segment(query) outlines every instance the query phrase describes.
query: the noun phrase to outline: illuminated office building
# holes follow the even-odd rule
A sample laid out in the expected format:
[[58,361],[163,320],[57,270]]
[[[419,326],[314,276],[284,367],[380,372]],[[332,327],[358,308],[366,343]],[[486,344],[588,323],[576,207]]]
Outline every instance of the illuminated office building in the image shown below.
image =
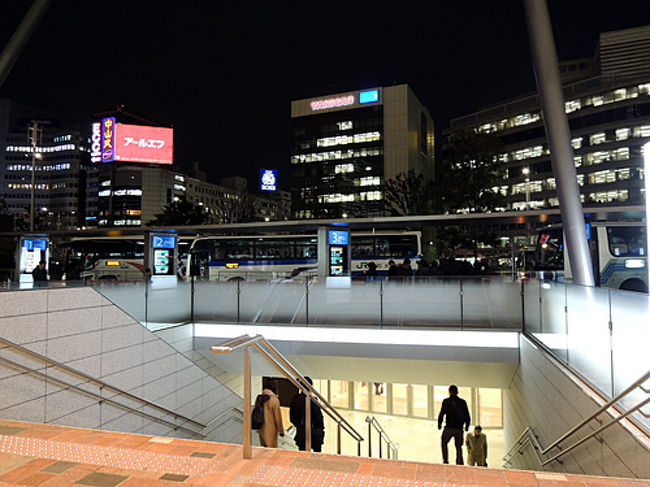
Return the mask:
[[[35,152],[35,221],[37,230],[52,229],[74,229],[84,225],[87,203],[86,193],[87,181],[92,170],[88,166],[88,141],[82,131],[61,126],[54,115],[4,98],[0,103],[0,196],[9,212],[24,225],[28,224],[31,195],[32,156]],[[36,147],[32,146],[28,134],[28,127],[31,121],[37,121],[42,129]]]
[[407,85],[397,85],[321,96],[294,101],[291,105],[292,128],[291,171],[292,210],[295,218],[311,218],[380,216],[384,214],[384,185],[386,180],[413,169],[429,178],[434,178],[434,124],[428,109],[422,105]]
[[[598,68],[598,75],[564,84],[565,109],[569,123],[582,201],[586,206],[643,204],[643,164],[641,148],[650,138],[650,26],[601,34],[593,62]],[[478,132],[496,134],[504,145],[498,157],[504,169],[504,178],[499,186],[492,188],[505,196],[505,210],[519,210],[558,207],[559,201],[556,192],[556,182],[552,172],[549,148],[542,120],[538,95],[532,93],[453,120],[444,134],[448,137],[461,130],[474,130]],[[585,73],[590,73],[589,64],[582,60],[561,62],[562,74],[579,71],[583,63]]]

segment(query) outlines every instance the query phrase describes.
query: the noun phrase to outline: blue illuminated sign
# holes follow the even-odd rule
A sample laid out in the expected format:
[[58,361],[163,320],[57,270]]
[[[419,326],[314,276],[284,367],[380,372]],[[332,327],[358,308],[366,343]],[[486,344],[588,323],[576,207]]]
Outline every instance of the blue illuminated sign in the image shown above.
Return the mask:
[[359,93],[359,103],[361,104],[374,103],[379,101],[379,91],[376,89],[373,90],[363,91]]
[[39,239],[37,240],[33,240],[29,239],[31,240],[24,240],[24,248],[29,251],[40,250],[44,251],[47,247],[47,240],[43,240]]
[[345,231],[335,230],[328,230],[328,240],[330,245],[348,245],[349,241],[349,232]]
[[261,169],[260,174],[260,189],[263,191],[277,191],[277,170],[271,169]]
[[171,249],[175,248],[175,241],[176,237],[172,236],[153,236],[152,245],[154,249]]

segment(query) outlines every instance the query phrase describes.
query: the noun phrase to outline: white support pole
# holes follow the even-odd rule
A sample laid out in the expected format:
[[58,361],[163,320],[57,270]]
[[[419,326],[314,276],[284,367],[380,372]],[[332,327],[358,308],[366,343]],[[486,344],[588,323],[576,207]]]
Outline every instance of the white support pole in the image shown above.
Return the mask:
[[643,181],[645,184],[645,234],[646,238],[645,257],[645,265],[648,270],[648,292],[650,295],[650,256],[647,255],[650,254],[650,142],[646,142],[643,146]]

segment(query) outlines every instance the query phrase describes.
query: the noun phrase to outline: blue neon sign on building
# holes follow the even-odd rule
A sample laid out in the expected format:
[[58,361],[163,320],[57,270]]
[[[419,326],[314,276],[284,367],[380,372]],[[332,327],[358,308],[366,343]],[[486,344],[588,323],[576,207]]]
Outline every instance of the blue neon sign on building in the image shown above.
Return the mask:
[[359,97],[359,103],[361,104],[374,103],[379,101],[379,92],[378,88],[373,90],[369,90],[360,92]]
[[260,189],[263,191],[277,191],[277,170],[271,169],[261,169],[260,174]]

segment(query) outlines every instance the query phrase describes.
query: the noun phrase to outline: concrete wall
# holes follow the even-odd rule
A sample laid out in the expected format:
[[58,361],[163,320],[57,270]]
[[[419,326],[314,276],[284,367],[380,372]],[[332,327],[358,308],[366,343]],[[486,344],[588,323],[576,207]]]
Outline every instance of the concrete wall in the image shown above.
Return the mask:
[[[515,440],[527,426],[531,426],[544,448],[599,408],[604,403],[585,384],[522,336],[520,340],[520,364],[509,388],[504,390],[504,418],[505,452],[509,451]],[[589,440],[561,458],[563,464],[554,462],[545,469],[560,472],[625,477],[650,478],[650,444],[647,437],[639,436],[639,432],[630,422],[624,421],[614,425],[595,438]],[[530,447],[525,447],[522,455],[516,453],[512,458],[512,468],[541,470],[540,464]],[[595,420],[592,425],[588,425],[562,445],[566,447],[598,428],[599,424]],[[599,419],[611,419],[606,414]],[[555,449],[554,454],[560,451]]]
[[[158,336],[152,333],[93,289],[89,288],[66,288],[0,293],[0,336],[129,392],[203,423],[208,423],[222,412],[230,410],[234,406],[241,407],[241,398]],[[110,404],[82,394],[0,362],[0,417],[4,418],[146,434],[192,437],[189,433],[177,430]],[[101,392],[98,386],[0,346],[0,356],[29,366],[44,373],[49,377],[61,379],[95,393]],[[159,417],[164,417],[163,413],[105,389],[102,395]],[[220,430],[222,441],[241,442],[241,429],[234,426]],[[170,331],[166,335],[182,333]]]

